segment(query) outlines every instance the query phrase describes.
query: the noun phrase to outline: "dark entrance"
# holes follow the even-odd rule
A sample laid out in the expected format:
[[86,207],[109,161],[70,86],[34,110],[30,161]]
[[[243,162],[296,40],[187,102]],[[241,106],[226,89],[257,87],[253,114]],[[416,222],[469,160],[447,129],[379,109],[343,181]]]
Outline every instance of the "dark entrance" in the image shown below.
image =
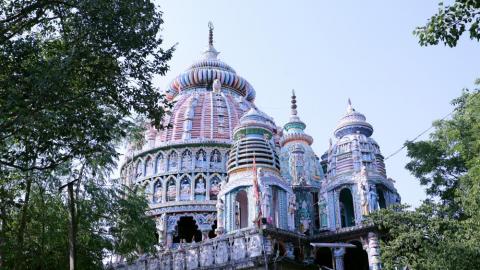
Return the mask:
[[383,189],[381,187],[377,186],[377,190],[378,198],[379,208],[381,209],[385,209],[387,207],[385,198]]
[[346,251],[344,258],[344,262],[345,270],[369,270],[368,254],[367,253],[362,247],[361,243],[357,241],[353,241],[349,243],[352,244],[356,246],[356,248],[347,248]]
[[332,254],[332,252],[330,248],[326,247],[320,247],[322,248],[318,248],[315,255],[315,263],[319,265],[320,267],[320,269],[325,269],[321,267],[326,267],[332,269],[333,269]]
[[212,224],[212,229],[213,230],[209,231],[208,236],[209,239],[217,237],[216,236],[216,235],[215,231],[217,227],[217,222],[215,219],[213,226]]
[[173,238],[173,243],[179,243],[182,241],[189,243],[191,243],[193,239],[196,242],[200,242],[202,239],[202,235],[200,230],[198,230],[198,226],[196,224],[195,220],[190,216],[184,216],[186,217],[182,217],[178,220],[176,229],[176,233]]
[[353,198],[350,189],[346,188],[345,188],[341,190],[339,199],[340,201],[340,207],[341,223],[341,227],[345,227],[354,226],[355,224],[354,216]]

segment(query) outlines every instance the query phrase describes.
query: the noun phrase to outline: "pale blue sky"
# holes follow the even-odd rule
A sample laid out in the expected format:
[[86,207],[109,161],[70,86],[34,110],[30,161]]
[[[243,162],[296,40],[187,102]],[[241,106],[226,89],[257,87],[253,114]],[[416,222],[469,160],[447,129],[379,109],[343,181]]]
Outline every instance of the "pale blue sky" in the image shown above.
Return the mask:
[[[430,126],[433,120],[441,118],[452,110],[450,101],[460,95],[462,88],[472,86],[475,78],[480,77],[478,66],[480,62],[479,44],[464,37],[456,48],[448,48],[442,45],[434,47],[420,47],[412,32],[416,26],[421,25],[437,10],[437,1],[260,1],[184,1],[158,1],[163,11],[165,23],[163,34],[166,44],[179,43],[170,65],[172,70],[165,76],[156,79],[155,84],[163,90],[174,76],[186,69],[203,52],[208,40],[207,24],[210,19],[215,25],[214,45],[221,53],[219,57],[230,65],[253,85],[257,93],[256,104],[265,112],[274,118],[278,126],[288,121],[291,89],[296,90],[300,117],[307,125],[307,132],[314,137],[314,149],[319,156],[324,152],[337,122],[345,112],[347,99],[351,98],[355,108],[366,115],[367,119],[375,128],[373,137],[380,145],[383,155],[387,156],[399,148],[407,139],[411,139]],[[387,174],[394,179],[403,202],[416,206],[425,197],[423,189],[404,167],[408,161],[405,150],[386,161]]]

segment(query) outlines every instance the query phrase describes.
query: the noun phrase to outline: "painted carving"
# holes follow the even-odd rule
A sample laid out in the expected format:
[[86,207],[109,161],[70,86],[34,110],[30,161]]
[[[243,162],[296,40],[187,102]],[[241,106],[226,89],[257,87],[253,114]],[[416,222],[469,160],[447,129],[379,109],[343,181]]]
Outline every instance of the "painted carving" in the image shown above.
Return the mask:
[[160,203],[158,202],[162,202],[162,194],[163,192],[161,180],[157,180],[154,185],[153,200],[153,202]]
[[220,192],[220,179],[216,176],[215,176],[211,179],[210,186],[210,200],[216,200],[219,192]]
[[195,249],[189,249],[186,254],[187,257],[186,258],[187,269],[194,269],[198,267],[198,251],[195,247]]
[[153,160],[149,157],[148,157],[145,164],[145,175],[148,176],[153,174],[154,172]]
[[245,242],[243,237],[238,237],[240,238],[235,238],[233,245],[232,253],[231,255],[233,260],[239,260],[245,258],[246,254],[245,246]]
[[173,269],[176,270],[184,270],[185,266],[184,261],[185,261],[184,257],[184,253],[182,252],[178,252],[174,253],[174,258]]
[[210,244],[206,244],[201,247],[200,258],[200,265],[203,267],[208,267],[212,265],[213,263],[214,256],[213,251],[213,246]]
[[206,185],[205,181],[203,177],[200,177],[196,179],[195,188],[194,193],[195,191],[195,199],[198,200],[205,200],[205,195],[206,189],[205,185]]
[[378,209],[378,196],[376,192],[376,189],[374,185],[370,185],[370,189],[368,194],[369,198],[369,211],[372,212]]
[[218,264],[222,264],[228,261],[228,247],[226,242],[222,241],[217,243],[217,246],[215,254],[215,263]]
[[184,201],[185,200],[190,200],[190,194],[191,196],[190,190],[191,192],[190,180],[186,177],[185,177],[181,180],[180,187],[180,200]]
[[259,235],[253,235],[250,239],[248,250],[249,252],[249,257],[257,257],[262,255],[262,251],[261,236]]
[[175,201],[176,197],[176,188],[175,181],[173,179],[169,179],[167,183],[167,201]]

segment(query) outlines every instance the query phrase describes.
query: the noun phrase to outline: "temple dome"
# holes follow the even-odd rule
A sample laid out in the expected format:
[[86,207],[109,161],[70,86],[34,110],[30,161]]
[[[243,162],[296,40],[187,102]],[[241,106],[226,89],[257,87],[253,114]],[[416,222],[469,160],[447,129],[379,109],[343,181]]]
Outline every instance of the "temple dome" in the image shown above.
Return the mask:
[[[328,152],[328,165],[327,167],[328,175],[333,177],[339,175],[359,172],[363,165],[370,173],[384,176],[386,175],[383,155],[381,154],[379,145],[371,136],[373,132],[373,127],[366,121],[366,117],[362,114],[356,111],[352,106],[350,100],[348,102],[347,113],[340,121],[334,132],[337,140],[333,145],[330,145]],[[325,162],[324,158],[321,159]]]
[[217,58],[219,53],[214,47],[210,44],[200,60],[195,62],[185,71],[179,75],[172,81],[167,89],[166,94],[168,99],[172,100],[179,94],[184,91],[190,90],[194,90],[198,88],[204,88],[211,89],[211,86],[214,80],[218,80],[222,85],[222,90],[226,91],[229,90],[234,92],[244,97],[247,101],[253,102],[255,98],[255,91],[248,81],[236,73],[234,69],[227,64]]
[[[238,125],[243,114],[253,107],[255,92],[252,86],[244,79],[238,75],[232,67],[217,58],[219,53],[213,46],[213,39],[210,39],[209,45],[200,60],[194,62],[187,70],[176,77],[171,83],[166,92],[167,99],[174,101],[174,105],[169,115],[164,119],[165,129],[160,131],[157,140],[159,145],[210,140],[221,141],[227,143],[231,143],[234,128]],[[265,116],[272,122],[271,118]]]
[[234,130],[234,142],[231,148],[227,168],[229,173],[238,169],[251,167],[254,161],[254,159],[259,167],[265,167],[279,171],[280,167],[279,158],[275,150],[275,145],[273,139],[274,131],[276,127],[269,116],[255,108],[252,108],[241,118],[239,126]]
[[373,127],[366,121],[366,117],[362,114],[356,111],[352,106],[350,99],[349,98],[348,103],[347,112],[345,116],[341,118],[334,132],[334,134],[338,139],[348,134],[352,134],[359,133],[363,134],[369,138],[373,133]]

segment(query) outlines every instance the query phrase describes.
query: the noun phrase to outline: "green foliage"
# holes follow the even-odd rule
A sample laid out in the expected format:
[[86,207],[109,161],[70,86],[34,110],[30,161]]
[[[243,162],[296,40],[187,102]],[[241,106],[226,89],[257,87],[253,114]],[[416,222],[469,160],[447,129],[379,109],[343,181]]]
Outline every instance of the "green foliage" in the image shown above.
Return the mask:
[[430,140],[417,142],[407,142],[408,155],[412,160],[405,166],[419,179],[421,184],[427,187],[427,194],[429,198],[418,208],[413,211],[407,210],[407,206],[400,206],[392,209],[382,210],[374,214],[370,218],[379,228],[383,235],[381,243],[382,251],[382,258],[386,269],[397,269],[396,267],[407,266],[411,269],[478,269],[480,265],[480,234],[478,230],[480,223],[480,149],[480,90],[476,89],[472,92],[464,91],[462,95],[451,103],[456,107],[450,120],[439,120],[434,123],[435,130],[431,135]]
[[137,122],[137,118],[147,119],[159,128],[164,111],[171,106],[152,84],[154,74],[164,75],[168,68],[167,62],[171,57],[174,48],[163,49],[161,36],[162,14],[151,1],[113,0],[100,1],[90,0],[35,1],[9,0],[0,2],[0,264],[0,268],[31,269],[65,269],[68,264],[68,215],[67,200],[59,187],[64,183],[75,180],[75,194],[77,218],[77,264],[80,269],[97,269],[103,267],[102,261],[108,251],[131,259],[142,252],[151,252],[155,241],[153,222],[144,215],[148,204],[138,190],[125,190],[118,184],[110,182],[109,178],[119,155],[116,148],[121,141],[132,134],[138,138],[145,125]]
[[466,31],[468,31],[471,39],[479,41],[480,39],[480,0],[457,0],[451,5],[444,6],[442,2],[439,5],[438,13],[434,15],[430,18],[425,26],[417,27],[413,33],[419,37],[419,43],[423,46],[432,45],[436,45],[441,42],[450,47],[455,47],[461,35]]
[[[77,198],[78,231],[77,236],[77,252],[78,266],[82,269],[103,269],[103,260],[108,253],[114,253],[132,259],[144,252],[152,252],[156,241],[154,221],[145,214],[147,203],[145,196],[139,190],[126,188],[120,185],[104,185],[91,179],[85,181]],[[19,261],[15,248],[19,247],[16,241],[16,231],[8,229],[3,230],[4,248],[4,267],[8,269],[16,267],[20,269],[63,269],[68,265],[68,210],[65,194],[54,192],[35,186],[32,190],[32,196],[28,212],[29,220],[25,232],[25,243],[22,250],[23,260]],[[13,211],[13,215],[8,216],[12,219],[5,224],[10,228],[15,228],[20,211]]]

